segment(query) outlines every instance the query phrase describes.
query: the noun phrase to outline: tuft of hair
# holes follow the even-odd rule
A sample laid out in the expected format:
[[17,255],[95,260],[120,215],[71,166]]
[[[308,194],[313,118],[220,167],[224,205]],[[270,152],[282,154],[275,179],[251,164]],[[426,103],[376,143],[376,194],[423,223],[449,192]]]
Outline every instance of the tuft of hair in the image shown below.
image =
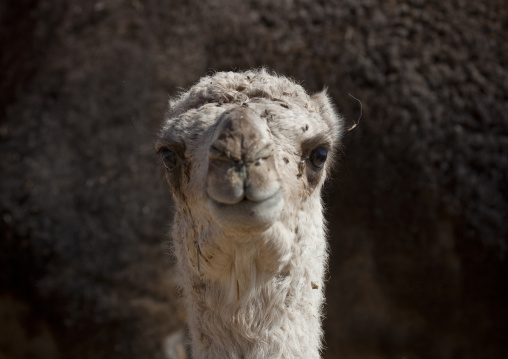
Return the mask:
[[204,77],[188,91],[182,93],[177,97],[170,100],[167,118],[175,117],[191,109],[199,107],[207,103],[216,103],[220,104],[229,103],[236,103],[240,104],[246,101],[250,98],[266,98],[271,100],[280,101],[296,104],[306,107],[309,103],[310,99],[303,87],[286,77],[271,73],[264,68],[251,70],[243,72],[220,72]]

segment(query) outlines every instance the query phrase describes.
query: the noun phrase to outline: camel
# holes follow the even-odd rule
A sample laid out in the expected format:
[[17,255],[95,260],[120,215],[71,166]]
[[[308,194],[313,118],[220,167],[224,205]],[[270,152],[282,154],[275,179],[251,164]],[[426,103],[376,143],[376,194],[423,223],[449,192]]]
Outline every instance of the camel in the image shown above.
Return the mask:
[[192,354],[196,358],[257,358],[319,358],[322,347],[321,313],[327,256],[326,232],[320,193],[327,173],[331,168],[343,129],[342,120],[332,105],[325,90],[311,96],[293,80],[260,69],[241,72],[220,72],[204,77],[188,91],[171,100],[156,146],[175,202],[175,213],[171,234],[177,263],[175,269],[187,312]]

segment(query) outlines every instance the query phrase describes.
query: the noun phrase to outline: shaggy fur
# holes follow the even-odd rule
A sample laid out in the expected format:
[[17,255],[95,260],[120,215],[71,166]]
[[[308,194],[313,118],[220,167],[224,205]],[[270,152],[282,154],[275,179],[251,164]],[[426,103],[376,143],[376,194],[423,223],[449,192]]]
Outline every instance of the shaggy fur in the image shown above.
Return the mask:
[[[162,155],[170,154],[174,163],[166,171],[166,176],[173,193],[176,209],[172,234],[179,278],[188,312],[193,354],[195,358],[319,358],[322,338],[321,316],[327,248],[320,192],[342,131],[342,123],[324,91],[312,96],[307,95],[301,86],[286,78],[260,70],[240,73],[219,73],[203,78],[187,92],[172,100],[156,147]],[[309,156],[316,147],[328,149],[328,157],[322,170],[312,166]],[[239,197],[255,200],[237,202],[234,198],[239,190]],[[267,153],[256,157],[252,152],[259,151]]]

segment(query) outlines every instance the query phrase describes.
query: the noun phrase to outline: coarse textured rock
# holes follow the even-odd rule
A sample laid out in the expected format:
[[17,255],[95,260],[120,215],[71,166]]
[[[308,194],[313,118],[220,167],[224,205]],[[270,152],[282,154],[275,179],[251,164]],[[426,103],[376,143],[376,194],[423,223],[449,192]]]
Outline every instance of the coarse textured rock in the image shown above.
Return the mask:
[[234,2],[226,0],[157,2],[153,1],[103,1],[24,0],[0,5],[0,174],[0,313],[12,329],[0,330],[0,357],[161,358],[180,353],[184,318],[172,281],[172,261],[165,242],[172,207],[153,150],[153,135],[166,110],[167,96],[191,85],[210,70],[227,70],[266,66],[296,79],[312,93],[326,86],[351,126],[358,120],[362,102],[362,116],[356,128],[347,134],[335,177],[328,182],[326,195],[331,245],[330,279],[327,284],[326,358],[494,358],[507,356],[508,242],[508,48],[505,40],[508,23],[508,10],[503,0],[489,0],[483,3],[460,0],[405,1],[345,0],[333,2],[303,0]]

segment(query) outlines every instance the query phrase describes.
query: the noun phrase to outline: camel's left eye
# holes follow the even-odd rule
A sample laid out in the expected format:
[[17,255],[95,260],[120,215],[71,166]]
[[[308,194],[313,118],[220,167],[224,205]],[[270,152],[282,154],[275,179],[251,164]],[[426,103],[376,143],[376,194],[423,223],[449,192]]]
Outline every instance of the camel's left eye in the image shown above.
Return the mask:
[[171,171],[172,170],[176,167],[178,163],[178,159],[176,154],[172,151],[168,149],[165,149],[160,152],[163,162],[167,170]]
[[319,170],[323,167],[327,157],[328,150],[322,147],[317,147],[310,153],[309,158],[310,163],[315,167],[315,169]]

